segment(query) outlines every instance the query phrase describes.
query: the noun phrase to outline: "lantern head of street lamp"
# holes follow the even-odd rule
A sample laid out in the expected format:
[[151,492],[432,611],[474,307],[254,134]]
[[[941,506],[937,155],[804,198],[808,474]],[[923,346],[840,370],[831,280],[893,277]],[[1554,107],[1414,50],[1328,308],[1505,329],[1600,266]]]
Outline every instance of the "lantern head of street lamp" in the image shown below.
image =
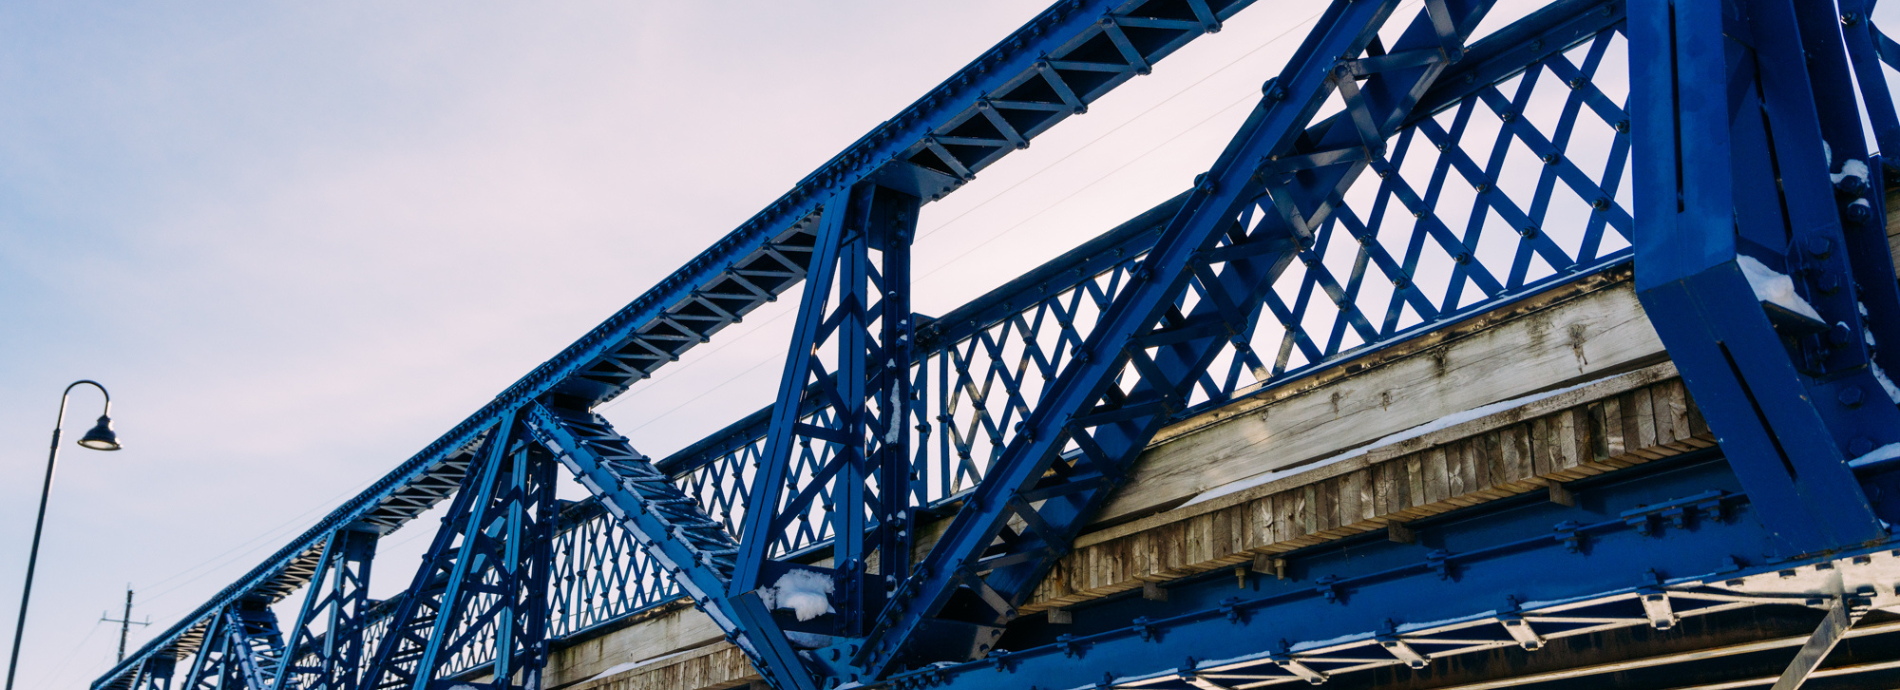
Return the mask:
[[77,444],[86,448],[103,451],[117,451],[122,447],[111,425],[111,419],[105,415],[98,417],[97,423],[78,440]]

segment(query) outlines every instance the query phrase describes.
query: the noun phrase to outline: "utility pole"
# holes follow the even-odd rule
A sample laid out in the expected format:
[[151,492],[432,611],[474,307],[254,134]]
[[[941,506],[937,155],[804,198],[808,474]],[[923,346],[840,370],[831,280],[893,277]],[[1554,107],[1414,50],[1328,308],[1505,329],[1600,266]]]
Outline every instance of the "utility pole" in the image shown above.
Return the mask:
[[130,624],[136,624],[145,626],[150,624],[149,618],[145,621],[131,621],[130,616],[133,603],[133,590],[129,583],[126,595],[124,614],[121,619],[114,620],[109,618],[109,613],[102,613],[101,622],[121,623],[121,636],[118,651],[118,661],[122,662],[125,657],[126,647]]

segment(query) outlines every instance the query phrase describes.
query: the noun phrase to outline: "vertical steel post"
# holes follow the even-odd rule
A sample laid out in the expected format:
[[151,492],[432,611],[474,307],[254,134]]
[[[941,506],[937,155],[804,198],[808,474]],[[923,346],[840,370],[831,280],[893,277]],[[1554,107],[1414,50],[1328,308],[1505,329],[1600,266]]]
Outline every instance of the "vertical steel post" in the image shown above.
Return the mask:
[[[882,188],[876,190],[867,227],[875,249],[880,250],[882,283],[878,319],[880,352],[867,365],[872,383],[869,389],[879,411],[878,424],[870,430],[876,450],[866,466],[877,474],[878,498],[877,563],[882,584],[880,600],[908,575],[911,546],[912,459],[910,426],[915,395],[909,364],[914,358],[914,327],[911,300],[911,250],[921,199],[904,193]],[[920,376],[927,370],[919,365]]]
[[761,465],[755,473],[749,493],[736,566],[726,594],[731,598],[760,587],[761,569],[777,536],[774,527],[795,442],[794,427],[798,422],[800,405],[823,324],[826,304],[844,235],[850,191],[835,192],[826,202],[820,216],[816,242],[804,277],[805,285],[764,448]]
[[[1892,320],[1892,279],[1855,281],[1857,251],[1843,245],[1840,200],[1830,185],[1826,137],[1842,143],[1841,154],[1858,155],[1859,124],[1826,123],[1817,110],[1818,98],[1840,119],[1855,110],[1830,83],[1846,78],[1837,27],[1785,0],[1678,0],[1630,6],[1631,64],[1650,66],[1632,72],[1632,126],[1639,151],[1633,171],[1637,206],[1635,244],[1637,293],[1766,525],[1777,534],[1784,556],[1856,544],[1885,535],[1846,460],[1900,437],[1900,413],[1889,401],[1861,402],[1880,393],[1864,338],[1863,304],[1876,322]],[[1769,299],[1757,292],[1780,280],[1796,294]]]

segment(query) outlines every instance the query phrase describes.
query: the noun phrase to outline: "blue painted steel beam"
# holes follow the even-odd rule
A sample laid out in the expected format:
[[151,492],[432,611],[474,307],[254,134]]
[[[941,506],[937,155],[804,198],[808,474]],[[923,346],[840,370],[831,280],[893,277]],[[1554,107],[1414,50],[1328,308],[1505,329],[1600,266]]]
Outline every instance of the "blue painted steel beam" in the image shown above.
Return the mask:
[[230,655],[228,663],[232,670],[226,678],[239,682],[219,686],[223,688],[246,688],[257,690],[272,688],[279,671],[284,662],[283,636],[278,629],[276,617],[265,602],[253,602],[228,608],[225,613]]
[[[953,345],[1015,317],[1034,304],[1075,287],[1153,247],[1162,230],[1193,192],[1189,189],[1052,260],[943,315],[919,318],[914,362],[919,363]],[[1524,71],[1526,66],[1552,57],[1623,21],[1622,4],[1611,0],[1564,0],[1554,3],[1490,35],[1470,48],[1463,60],[1450,66],[1421,100],[1407,126],[1457,105],[1460,101]],[[661,472],[682,477],[764,437],[773,407],[768,406],[656,462]],[[805,418],[822,407],[824,399],[807,392],[797,415]],[[1628,259],[1618,253],[1595,265],[1581,268],[1579,274]],[[1308,128],[1309,136],[1318,138],[1340,115]],[[1410,331],[1411,338],[1453,321],[1445,320]],[[1531,290],[1517,293],[1493,306],[1536,293]],[[1377,350],[1373,349],[1349,353],[1340,363]]]
[[529,408],[524,422],[537,443],[547,447],[636,539],[650,557],[664,566],[698,607],[712,618],[770,682],[785,688],[811,687],[812,680],[768,614],[759,617],[756,595],[747,600],[726,596],[738,548],[733,536],[706,514],[696,501],[684,495],[670,477],[659,472],[599,415],[538,405]]
[[[868,179],[935,199],[954,190],[975,173],[1138,74],[1251,4],[1251,0],[1061,0],[810,174],[780,198],[547,362],[542,364],[364,492],[356,496],[99,679],[94,687],[124,687],[144,659],[165,651],[188,650],[215,611],[243,596],[282,597],[303,584],[329,533],[362,521],[390,531],[443,498],[459,482],[466,449],[505,413],[552,392],[596,404],[610,399],[712,334],[793,285],[802,277],[802,263],[778,250],[777,244],[802,233],[824,195]],[[1156,9],[1185,10],[1193,23],[1146,17]],[[1104,40],[1116,45],[1116,56],[1097,55]],[[1008,141],[1008,146],[991,145],[997,135]],[[1130,28],[1141,40],[1129,42]]]
[[[1282,154],[1338,149],[1363,136],[1362,148],[1382,153],[1385,139],[1405,120],[1445,63],[1462,56],[1463,40],[1488,8],[1488,3],[1430,3],[1394,47],[1392,56],[1426,55],[1424,59],[1387,70],[1377,58],[1357,61],[1397,3],[1341,2],[1330,7],[1281,75],[1263,89],[1265,97],[1211,169],[1096,326],[911,579],[894,596],[856,662],[874,678],[895,665],[980,656],[989,651],[1022,601],[1121,477],[1125,467],[1183,402],[1226,340],[1249,328],[1263,292],[1293,256],[1286,240],[1308,241],[1331,203],[1331,193],[1314,205],[1295,185],[1341,190],[1365,167],[1367,155],[1344,169],[1320,164],[1317,178],[1272,169]],[[1354,127],[1335,126],[1318,145],[1300,140],[1315,113],[1336,89],[1345,97]],[[1288,224],[1268,216],[1254,233],[1247,233],[1251,208],[1265,187]],[[1193,280],[1201,298],[1188,315],[1173,308]],[[1043,479],[1072,442],[1081,452],[1049,481]],[[960,595],[976,615],[939,616]],[[1349,69],[1375,63],[1362,91]],[[1223,237],[1231,249],[1261,246],[1262,251],[1214,254]],[[1131,385],[1115,381],[1126,367],[1139,379]],[[1012,518],[1024,521],[1021,532],[1007,526]],[[1003,555],[986,557],[1001,539]]]
[[[1630,19],[1632,64],[1659,66],[1632,74],[1632,112],[1639,150],[1664,153],[1637,157],[1635,174],[1639,227],[1636,244],[1637,288],[1643,304],[1721,443],[1787,555],[1863,544],[1886,535],[1845,461],[1900,438],[1900,413],[1877,381],[1873,342],[1893,342],[1900,309],[1890,257],[1874,226],[1844,227],[1842,213],[1854,202],[1879,210],[1879,195],[1866,200],[1867,187],[1837,189],[1829,180],[1830,167],[1866,156],[1835,19],[1823,6],[1772,0],[1729,3],[1715,0],[1646,3]],[[1799,295],[1772,302],[1756,293],[1773,279]],[[1821,317],[1802,316],[1800,300]]]
[[[1550,9],[1600,8],[1607,11],[1600,16],[1545,11],[1499,34],[1522,33],[1531,40],[1498,41],[1503,48],[1494,53],[1485,53],[1480,45],[1447,74],[1469,74],[1475,86],[1461,91],[1455,82],[1423,78],[1413,81],[1410,93],[1378,92],[1382,80],[1399,68],[1418,67],[1405,56],[1408,49],[1435,42],[1452,56],[1463,50],[1453,33],[1443,28],[1457,23],[1447,20],[1449,8],[1442,4],[1431,4],[1432,32],[1416,34],[1409,44],[1403,38],[1390,55],[1376,55],[1344,65],[1352,75],[1378,74],[1366,87],[1370,100],[1393,106],[1388,114],[1367,105],[1364,97],[1339,116],[1307,128],[1298,157],[1313,168],[1299,170],[1275,164],[1268,172],[1310,174],[1317,178],[1294,185],[1271,186],[1284,216],[1262,222],[1272,232],[1297,236],[1302,224],[1309,232],[1330,207],[1338,204],[1336,194],[1364,167],[1385,165],[1376,151],[1390,135],[1394,123],[1381,117],[1404,117],[1404,124],[1420,123],[1422,132],[1433,128],[1420,117],[1440,106],[1473,97],[1462,105],[1467,111],[1480,100],[1489,108],[1511,107],[1487,89],[1496,79],[1589,36],[1595,29],[1619,19],[1613,3],[1563,2]],[[1098,94],[1115,82],[1145,71],[1151,59],[1203,31],[1217,27],[1219,13],[1237,10],[1240,5],[1212,6],[1194,2],[1158,2],[1140,6],[1140,14],[1168,4],[1174,11],[1145,16],[1116,14],[1087,29],[1029,74],[982,99],[906,151],[900,165],[887,165],[868,178],[880,183],[927,191],[931,184],[950,188],[982,165],[1021,146],[1040,128],[1053,123],[1055,114],[1087,99],[1074,95],[1072,86],[1086,83],[1090,90],[1083,95]],[[581,406],[607,399],[625,388],[619,384],[637,379],[774,295],[794,285],[810,266],[800,258],[808,252],[811,236],[808,214],[803,221],[733,264],[644,323],[599,358],[544,388],[541,396],[553,403]],[[1135,421],[1163,419],[1181,414],[1185,408],[1168,404],[1164,393],[1160,404],[1136,408],[1132,403],[1143,396],[1179,383],[1192,384],[1196,365],[1188,352],[1212,353],[1196,345],[1184,348],[1176,346],[1208,340],[1218,329],[1249,331],[1252,327],[1252,314],[1238,315],[1257,308],[1258,296],[1244,297],[1248,276],[1220,275],[1197,275],[1188,279],[1197,290],[1213,290],[1191,314],[1167,316],[1164,333],[1142,336],[1141,349],[1173,348],[1182,352],[1149,356],[1133,363],[1144,381],[1164,381],[1164,385],[1143,384],[1148,388],[1116,393],[1123,397],[1098,410],[1091,422],[1109,421],[1126,426]],[[456,449],[417,467],[413,461],[337,514],[313,531],[337,529],[335,519],[349,512],[354,523],[392,528],[453,491],[472,458],[467,453],[480,429],[472,429]],[[276,556],[274,568],[247,593],[279,596],[308,575],[323,559],[320,549],[307,544],[301,552],[292,552],[291,546]],[[1079,523],[1088,510],[1024,511],[1022,504],[1008,507],[1029,522],[1034,535],[1012,533],[1009,538],[1019,546],[1026,544],[1042,549],[1067,541],[1059,532]],[[996,311],[995,318],[943,319],[943,331],[923,334],[952,342],[962,337],[955,332],[973,333],[1013,313],[1014,297],[981,305],[982,310]],[[1033,582],[1038,560],[1048,556],[1025,556],[1019,551],[1008,565],[992,561],[988,564],[1010,569],[1009,581],[1015,585]],[[204,625],[216,619],[200,617],[197,625],[189,621],[170,631],[172,650],[189,647],[193,636],[214,633]],[[1242,260],[1241,265],[1259,259],[1267,276],[1279,270],[1272,265],[1287,259],[1290,243]],[[847,543],[865,532],[844,526],[837,531],[849,537],[833,545],[842,560],[862,553],[866,547]],[[754,609],[737,614],[751,619],[736,627],[770,631],[770,615]],[[1077,494],[1051,493],[1052,486],[1041,486],[1024,495],[1024,504]],[[1876,273],[1862,266],[1865,252],[1843,250],[1857,275]],[[820,377],[817,387],[851,388],[862,381],[852,376],[842,383]],[[1550,63],[1546,68],[1567,80],[1574,80],[1575,67]],[[1599,114],[1619,112],[1616,104],[1590,103]],[[1038,288],[1047,293],[1049,282],[1064,283],[1065,276],[1044,276]],[[1084,261],[1090,265],[1115,262],[1098,252]],[[1363,154],[1341,153],[1340,145],[1363,144]],[[1534,131],[1523,139],[1532,147],[1546,146]],[[811,409],[802,404],[780,408],[798,410],[792,419],[800,419]],[[1521,268],[1510,275],[1510,287],[1514,289],[1523,281]],[[1413,305],[1429,315],[1434,305],[1415,299]],[[1083,73],[1111,75],[1099,82],[1087,82]],[[1141,443],[1119,438],[1119,444],[1137,452]],[[1092,485],[1079,493],[1099,496],[1105,489]],[[1108,351],[1098,346],[1086,353],[1084,361]],[[1026,304],[1031,302],[1027,283],[1018,280]],[[1426,70],[1444,69],[1443,61],[1427,61]],[[1047,90],[1039,102],[1024,90]],[[1338,83],[1343,90],[1357,90],[1352,79]],[[1868,232],[1848,239],[1866,244]],[[1875,350],[1868,355],[1877,359],[1893,355]],[[1029,426],[1028,435],[1032,439],[1042,430]],[[787,386],[787,390],[810,391],[812,387]],[[1085,474],[1068,476],[1070,480],[1090,480]],[[1552,167],[1574,173],[1564,162]],[[1013,591],[1011,584],[998,579],[1006,592]],[[1192,206],[1198,194],[1180,203]],[[1133,239],[1125,247],[1142,244],[1141,239]],[[1417,99],[1416,107],[1407,107],[1408,99]],[[1356,271],[1351,282],[1355,286],[1361,276]],[[1844,66],[1822,66],[1826,69],[1845,70]],[[1429,83],[1431,89],[1422,94],[1417,91]],[[1233,246],[1218,248],[1233,255]],[[1177,403],[1184,396],[1177,390],[1174,396]],[[1143,269],[1157,263],[1152,256]],[[1150,272],[1136,282],[1152,279]],[[1530,255],[1520,252],[1520,262]],[[851,184],[848,175],[841,184]],[[885,548],[886,556],[896,550]],[[1092,499],[1079,502],[1086,506]]]
[[[311,579],[286,649],[285,660],[270,687],[286,690],[325,688],[332,690],[356,690],[360,683],[359,672],[363,650],[363,630],[369,605],[368,588],[377,539],[376,533],[357,530],[338,530],[328,538],[318,569]],[[311,632],[312,627],[321,627],[321,635]]]
[[[864,626],[856,615],[862,600],[881,602],[884,587],[866,593],[862,581],[869,552],[864,536],[867,529],[875,532],[872,543],[889,542],[880,553],[889,573],[908,571],[907,548],[895,549],[904,534],[911,494],[907,420],[910,416],[911,314],[909,310],[909,252],[921,199],[903,192],[865,183],[835,196],[825,207],[779,389],[767,428],[765,448],[749,490],[739,555],[728,593],[731,597],[761,586],[765,563],[781,550],[781,535],[822,495],[830,527],[834,585],[846,611],[830,632],[850,635]],[[810,400],[830,408],[828,424],[800,414]],[[803,466],[810,475],[794,479],[791,473]],[[866,493],[867,482],[878,487],[875,500]],[[867,524],[867,504],[877,508]]]
[[480,464],[471,468],[411,583],[388,622],[364,676],[363,686],[379,690],[434,688],[459,673],[484,665],[495,677],[483,686],[499,689],[540,687],[545,654],[546,614],[554,514],[554,464],[545,452],[517,436],[516,418],[509,414],[484,438]]
[[1888,87],[1883,63],[1900,70],[1900,48],[1871,21],[1875,0],[1842,0],[1838,3],[1841,14],[1842,31],[1858,86],[1864,93],[1863,102],[1870,120],[1870,125],[1882,155],[1891,164],[1893,157],[1900,154],[1900,120]]
[[[1775,549],[1776,536],[1759,522],[1760,513],[1722,462],[1705,458],[1661,472],[1641,471],[1646,477],[1609,478],[1581,490],[1575,507],[1521,500],[1485,505],[1422,523],[1415,545],[1363,539],[1292,552],[1287,580],[1255,573],[1237,590],[1232,577],[1222,572],[1195,583],[1171,588],[1168,603],[1130,599],[1077,610],[1070,626],[1048,626],[1043,638],[984,660],[899,674],[888,681],[889,688],[1118,687],[1189,688],[1198,674],[1220,673],[1303,685],[1289,668],[1294,664],[1360,666],[1341,657],[1403,664],[1400,657],[1380,648],[1378,640],[1432,636],[1431,630],[1459,628],[1451,637],[1513,640],[1506,632],[1512,620],[1529,620],[1535,633],[1537,611],[1559,604],[1633,602],[1640,593],[1710,584],[1754,574],[1798,568],[1855,553],[1787,560],[1763,558]],[[1359,641],[1358,648],[1346,653],[1308,655],[1303,651]],[[1891,542],[1859,553],[1893,548]]]
[[132,690],[170,690],[176,668],[176,658],[170,655],[161,654],[149,657],[140,666],[130,684]]
[[[917,364],[975,333],[1012,318],[1037,301],[1069,289],[1122,262],[1146,252],[1189,193],[1183,192],[1085,243],[951,311],[934,317],[919,314],[912,362]],[[672,476],[684,476],[766,435],[774,406],[767,406],[654,463],[660,471]],[[801,419],[815,412],[828,401],[809,393],[803,396],[798,415]]]

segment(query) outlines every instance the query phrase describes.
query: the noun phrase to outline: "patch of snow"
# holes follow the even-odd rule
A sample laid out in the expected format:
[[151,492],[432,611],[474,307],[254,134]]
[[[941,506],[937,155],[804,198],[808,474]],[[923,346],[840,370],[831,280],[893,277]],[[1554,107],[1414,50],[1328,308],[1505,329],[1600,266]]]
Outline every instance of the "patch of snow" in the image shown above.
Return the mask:
[[1895,383],[1888,376],[1877,363],[1870,362],[1870,367],[1873,374],[1881,385],[1888,397],[1897,404],[1900,404],[1900,387],[1896,387]]
[[1824,139],[1823,142],[1823,148],[1825,161],[1828,166],[1830,171],[1832,170],[1833,161],[1831,147]]
[[1338,636],[1333,638],[1295,643],[1291,645],[1288,651],[1293,652],[1302,652],[1325,647],[1372,638],[1375,634],[1366,632]]
[[1436,628],[1458,623],[1466,623],[1474,620],[1489,619],[1497,615],[1497,610],[1489,610],[1480,614],[1456,618],[1414,623],[1401,624],[1395,627],[1395,632],[1405,633]]
[[834,591],[835,585],[829,576],[813,571],[794,569],[781,576],[774,586],[759,590],[760,598],[768,610],[783,609],[793,610],[798,621],[806,621],[835,611],[827,597]]
[[1797,294],[1792,280],[1786,275],[1773,271],[1752,257],[1739,256],[1738,263],[1759,301],[1774,304],[1788,310],[1819,321],[1824,321],[1808,302]]
[[647,666],[657,664],[698,650],[685,650],[633,662],[623,663],[609,668],[587,679],[589,681],[607,678],[613,676]]
[[1844,180],[1850,178],[1859,179],[1864,185],[1868,177],[1868,167],[1865,162],[1857,159],[1852,159],[1843,163],[1841,172],[1830,174],[1831,181],[1835,184],[1839,184]]
[[805,649],[818,649],[829,646],[833,642],[832,636],[794,631],[784,631],[787,638],[794,648]]
[[1493,414],[1527,405],[1534,402],[1584,387],[1606,379],[1600,378],[1567,387],[1493,403],[1453,414],[1386,436],[1363,446],[1314,462],[1272,471],[1236,481],[1204,491],[1183,505],[1190,506],[1256,487],[1282,478],[1299,474],[1364,455],[1372,451]]
[[1900,443],[1892,443],[1875,449],[1848,462],[1850,467],[1859,467],[1890,459],[1900,458]]
[[1709,586],[1744,594],[1761,594],[1785,596],[1824,597],[1845,593],[1871,594],[1871,607],[1892,611],[1900,607],[1900,596],[1896,595],[1894,584],[1900,577],[1900,557],[1895,557],[1890,548],[1855,557],[1843,558],[1825,564],[1796,566],[1735,579],[1712,581]]
[[891,416],[888,422],[889,428],[883,440],[884,444],[895,444],[901,439],[902,425],[908,421],[900,418],[892,413],[903,408],[899,390],[893,388],[890,393],[890,400],[889,405],[886,409],[886,414]]

